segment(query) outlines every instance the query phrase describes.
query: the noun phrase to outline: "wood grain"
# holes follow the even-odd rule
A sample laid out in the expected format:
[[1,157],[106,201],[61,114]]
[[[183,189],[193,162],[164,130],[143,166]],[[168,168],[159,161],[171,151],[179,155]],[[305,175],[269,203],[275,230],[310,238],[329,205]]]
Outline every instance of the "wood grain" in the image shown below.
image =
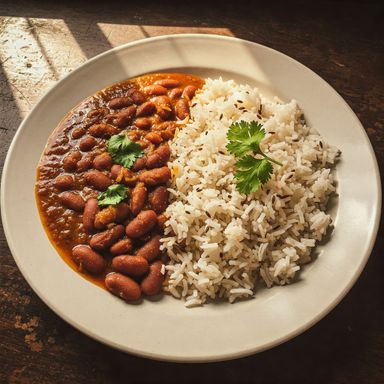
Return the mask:
[[[287,3],[279,2],[267,5],[249,1],[192,3],[147,1],[143,4],[115,1],[104,5],[100,2],[50,2],[49,7],[44,1],[1,1],[0,8],[0,163],[2,168],[7,150],[20,122],[43,93],[60,78],[94,55],[126,42],[161,34],[191,32],[231,35],[260,43],[286,53],[311,68],[326,80],[341,94],[361,120],[372,143],[379,162],[382,178],[384,170],[384,88],[383,6],[378,2],[335,1],[319,2],[310,6],[300,1]],[[0,240],[0,383],[55,383],[178,382],[269,383],[384,383],[384,281],[382,273],[384,267],[383,222],[380,231],[371,257],[361,277],[346,298],[324,319],[308,331],[285,344],[263,353],[230,362],[188,365],[158,362],[127,355],[100,344],[78,332],[55,315],[34,293],[25,281],[14,262],[2,231]]]

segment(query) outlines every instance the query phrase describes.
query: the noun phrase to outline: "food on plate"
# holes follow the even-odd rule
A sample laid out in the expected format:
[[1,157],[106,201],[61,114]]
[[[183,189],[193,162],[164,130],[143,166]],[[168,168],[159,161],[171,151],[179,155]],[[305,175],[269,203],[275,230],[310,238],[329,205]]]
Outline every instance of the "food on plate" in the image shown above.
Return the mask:
[[89,279],[127,301],[137,300],[142,296],[158,295],[162,290],[184,300],[187,307],[197,306],[221,298],[231,302],[257,295],[257,284],[283,285],[292,281],[302,265],[311,260],[311,253],[317,241],[322,239],[332,221],[326,210],[328,199],[335,191],[334,164],[340,153],[307,124],[296,102],[285,103],[276,98],[269,100],[252,87],[220,79],[203,79],[185,74],[167,74],[146,75],[115,84],[86,99],[68,114],[51,135],[39,164],[36,186],[36,195],[42,221],[50,239],[66,262]]
[[138,300],[142,294],[149,296],[159,294],[164,280],[164,266],[165,256],[160,250],[160,239],[163,232],[165,219],[162,215],[168,204],[169,194],[167,187],[172,174],[167,165],[170,155],[169,142],[189,117],[189,102],[205,81],[193,75],[164,73],[147,75],[117,83],[84,100],[65,117],[51,135],[39,163],[36,186],[36,196],[42,221],[49,237],[59,253],[68,264],[87,278],[127,301]]

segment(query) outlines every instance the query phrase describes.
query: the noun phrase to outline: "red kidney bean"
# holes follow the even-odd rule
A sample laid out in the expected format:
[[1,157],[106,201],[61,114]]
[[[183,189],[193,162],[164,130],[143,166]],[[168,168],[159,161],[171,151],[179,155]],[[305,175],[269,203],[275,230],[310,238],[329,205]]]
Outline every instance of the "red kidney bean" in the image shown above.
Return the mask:
[[78,127],[80,128],[76,128],[72,131],[71,135],[72,139],[76,139],[74,140],[81,138],[86,132],[86,130],[82,127]]
[[177,127],[177,123],[173,121],[166,121],[155,125],[153,128],[153,130],[158,131],[166,130],[170,130],[175,131],[175,130]]
[[64,192],[59,195],[60,202],[67,208],[71,209],[78,212],[82,212],[84,208],[85,204],[84,199],[78,193],[74,192],[70,192],[66,191],[68,192]]
[[189,114],[189,107],[188,103],[185,99],[181,99],[179,100],[178,100],[175,106],[175,110],[177,118],[181,120],[184,120]]
[[94,250],[99,251],[103,251],[111,247],[117,240],[123,236],[124,232],[124,225],[116,225],[116,226],[108,230],[93,235],[90,241],[90,245]]
[[72,250],[72,257],[75,262],[79,267],[80,271],[84,270],[93,275],[97,275],[101,274],[104,270],[106,266],[105,261],[101,255],[94,251],[88,246],[84,245],[77,245]]
[[108,139],[113,135],[115,135],[119,133],[118,129],[112,125],[108,124],[101,123],[99,124],[95,124],[90,127],[88,131],[89,134],[95,137],[101,138]]
[[161,119],[166,120],[170,119],[171,118],[173,114],[173,110],[171,100],[168,96],[158,96],[151,99],[155,104],[156,105],[157,113],[160,117]]
[[113,162],[112,158],[110,154],[106,152],[104,152],[94,158],[93,163],[93,167],[98,170],[102,171],[103,170],[110,170],[112,166]]
[[170,78],[166,79],[161,79],[154,82],[156,83],[153,83],[169,89],[172,88],[178,87],[180,84],[180,82],[178,80]]
[[137,141],[141,139],[142,133],[141,131],[129,131],[128,134],[129,139],[132,141]]
[[90,151],[97,143],[97,141],[94,137],[90,136],[85,136],[87,137],[82,138],[79,143],[79,147],[81,151],[86,152]]
[[134,123],[134,125],[138,128],[143,130],[147,130],[151,128],[152,124],[152,120],[149,118],[144,117],[142,118],[137,118]]
[[156,213],[152,210],[141,211],[127,226],[126,229],[126,233],[128,237],[136,239],[142,236],[147,233],[156,225],[157,221],[157,217]]
[[139,256],[123,255],[119,255],[121,256],[114,257],[111,264],[113,270],[122,274],[134,277],[143,275],[147,273],[149,269],[149,265],[147,260],[143,257]]
[[152,296],[157,294],[160,292],[162,285],[164,281],[164,276],[161,272],[162,266],[163,265],[161,259],[152,263],[149,268],[149,272],[147,276],[143,279],[140,286],[143,293],[148,296]]
[[150,142],[156,145],[160,144],[163,140],[162,136],[159,134],[155,132],[149,132],[149,133],[145,135],[145,139]]
[[138,105],[142,104],[146,101],[146,97],[142,92],[137,90],[138,89],[131,89],[128,93],[128,94],[132,99],[134,102],[134,104]]
[[147,161],[146,166],[151,169],[154,168],[158,168],[163,166],[166,165],[170,157],[171,152],[168,144],[164,144],[157,148],[152,154],[147,157]]
[[144,91],[149,95],[152,96],[157,95],[155,96],[163,95],[167,93],[167,89],[160,85],[155,84],[144,87]]
[[94,226],[95,218],[96,216],[99,211],[98,200],[95,198],[89,198],[85,204],[85,206],[83,214],[83,226],[86,232],[91,233],[95,231],[95,224]]
[[86,182],[95,188],[101,191],[105,191],[112,183],[111,179],[107,176],[101,172],[97,170],[93,170],[88,172],[85,176],[85,178]]
[[146,171],[140,174],[139,179],[142,183],[143,181],[145,185],[150,186],[155,186],[157,185],[166,183],[171,177],[171,173],[170,169],[166,166],[164,166],[164,167],[152,169],[153,170]]
[[123,167],[122,166],[118,164],[114,164],[111,169],[111,178],[115,180],[120,174],[121,171]]
[[136,113],[136,106],[132,105],[122,110],[121,111],[114,115],[113,114],[114,117],[113,124],[120,128],[123,128],[129,125],[133,119]]
[[165,224],[168,219],[165,215],[166,214],[160,214],[158,217],[158,229],[162,232],[164,232],[165,228]]
[[68,190],[73,188],[75,180],[73,176],[64,174],[65,175],[58,175],[60,176],[56,177],[55,182],[54,181],[56,187],[61,190]]
[[104,208],[98,212],[95,216],[94,221],[94,227],[97,229],[102,229],[106,227],[107,225],[116,221],[116,208],[113,206],[109,206],[105,208]]
[[191,100],[194,96],[198,88],[192,85],[189,85],[185,87],[182,94],[182,97],[188,100]]
[[131,195],[130,209],[135,216],[141,211],[144,206],[146,202],[148,193],[144,183],[140,182],[136,184],[136,185],[133,189]]
[[109,250],[112,255],[121,255],[126,254],[133,249],[133,242],[131,239],[128,238],[120,240],[113,245],[111,246],[110,250]]
[[88,156],[84,156],[77,164],[77,172],[82,172],[86,171],[92,167],[92,157]]
[[109,108],[114,109],[118,109],[132,105],[134,102],[131,97],[127,96],[123,96],[121,97],[117,97],[109,101],[108,104]]
[[149,262],[150,262],[156,258],[160,253],[160,240],[161,236],[159,235],[154,235],[149,241],[140,248],[138,250],[136,254],[138,256],[140,256],[144,258]]
[[127,218],[131,212],[128,204],[124,202],[120,203],[115,206],[116,210],[116,222],[119,223],[120,223],[127,219]]
[[156,112],[156,106],[153,102],[149,101],[142,104],[137,108],[136,115],[138,117],[150,116]]
[[158,214],[162,213],[167,207],[168,206],[169,192],[166,187],[162,186],[158,186],[152,193],[149,198],[150,204],[152,209]]
[[168,95],[169,95],[169,96],[172,100],[179,99],[181,96],[183,92],[183,89],[179,88],[175,88],[171,90]]
[[139,299],[141,295],[141,290],[139,285],[132,279],[119,273],[113,272],[107,275],[105,279],[105,284],[107,289],[113,294],[127,301],[134,301]]
[[94,118],[99,119],[103,117],[104,115],[108,113],[108,109],[104,108],[100,108],[92,110],[87,114],[87,117],[92,119]]
[[142,157],[137,158],[135,162],[132,166],[131,169],[136,172],[145,168],[146,166],[147,157],[146,156],[142,156]]
[[76,168],[78,162],[81,158],[82,156],[80,152],[78,151],[73,151],[75,152],[71,152],[62,160],[63,166],[63,167],[67,172],[74,171]]
[[173,139],[174,135],[174,134],[175,133],[170,130],[163,130],[165,131],[160,131],[160,134],[163,140],[168,140]]

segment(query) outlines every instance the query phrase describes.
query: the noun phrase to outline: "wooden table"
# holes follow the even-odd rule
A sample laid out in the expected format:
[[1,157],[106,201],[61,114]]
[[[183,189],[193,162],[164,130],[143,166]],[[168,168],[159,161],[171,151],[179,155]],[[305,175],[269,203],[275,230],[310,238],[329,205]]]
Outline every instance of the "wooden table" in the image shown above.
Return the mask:
[[[383,175],[384,165],[383,14],[383,9],[378,2],[330,1],[308,7],[302,2],[291,2],[289,6],[279,4],[263,6],[247,1],[202,3],[200,7],[194,2],[156,2],[135,3],[111,1],[105,6],[89,1],[83,5],[66,1],[51,2],[48,8],[43,2],[3,0],[0,5],[0,111],[1,167],[12,138],[23,118],[46,90],[65,74],[96,54],[129,41],[165,34],[191,32],[231,35],[257,42],[286,53],[315,71],[326,80],[341,94],[361,120],[373,144]],[[0,383],[71,383],[152,382],[204,382],[313,383],[384,383],[384,271],[383,223],[379,235],[371,257],[362,275],[346,298],[325,318],[307,332],[272,350],[249,357],[229,362],[193,365],[158,362],[131,356],[114,350],[86,337],[59,318],[38,298],[25,281],[15,264],[2,231],[0,235]]]

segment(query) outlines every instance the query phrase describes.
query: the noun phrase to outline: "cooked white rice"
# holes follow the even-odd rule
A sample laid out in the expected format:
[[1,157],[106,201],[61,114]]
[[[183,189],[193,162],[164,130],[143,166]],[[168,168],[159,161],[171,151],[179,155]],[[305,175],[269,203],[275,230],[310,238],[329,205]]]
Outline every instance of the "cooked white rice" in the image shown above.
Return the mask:
[[[331,222],[331,217],[325,211],[327,201],[331,193],[335,191],[334,176],[331,167],[339,153],[336,148],[327,144],[316,131],[305,124],[300,110],[295,100],[285,103],[277,99],[267,100],[256,89],[230,81],[208,79],[202,90],[193,100],[190,120],[178,134],[171,146],[172,156],[169,166],[174,170],[174,183],[170,190],[172,198],[166,212],[168,219],[162,246],[171,259],[166,267],[166,280],[164,289],[177,298],[183,298],[187,307],[201,305],[210,299],[224,298],[232,302],[237,299],[253,296],[256,282],[260,278],[269,288],[274,284],[283,285],[289,283],[300,269],[302,264],[310,261],[310,254],[317,241],[322,238]],[[231,122],[241,121],[261,121],[267,133],[262,143],[262,150],[284,166],[274,166],[272,179],[255,193],[248,196],[238,193],[233,173],[236,160],[226,149],[226,135]]]

